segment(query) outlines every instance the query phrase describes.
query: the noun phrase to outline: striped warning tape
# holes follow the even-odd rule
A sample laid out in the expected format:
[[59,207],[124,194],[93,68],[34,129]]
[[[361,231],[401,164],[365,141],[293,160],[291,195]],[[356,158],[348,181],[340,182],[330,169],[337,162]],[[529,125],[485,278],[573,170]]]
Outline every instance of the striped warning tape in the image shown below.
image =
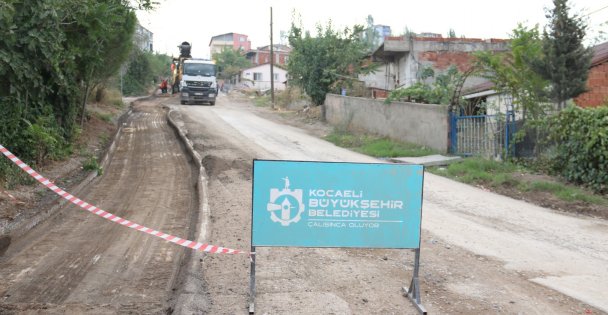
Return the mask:
[[77,198],[58,187],[53,183],[39,174],[9,151],[4,146],[0,145],[0,151],[9,159],[35,179],[42,184],[63,198],[88,211],[113,222],[163,239],[170,242],[199,251],[213,253],[236,254],[246,254],[250,255],[255,254],[250,252],[226,248],[209,244],[196,242],[184,239],[158,231],[149,228],[119,217],[94,206]]

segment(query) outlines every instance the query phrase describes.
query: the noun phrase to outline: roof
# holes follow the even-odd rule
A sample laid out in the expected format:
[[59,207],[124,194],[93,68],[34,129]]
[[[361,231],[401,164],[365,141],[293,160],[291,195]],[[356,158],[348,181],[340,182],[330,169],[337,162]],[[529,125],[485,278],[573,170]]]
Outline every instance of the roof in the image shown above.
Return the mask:
[[478,93],[484,91],[492,90],[496,87],[494,83],[490,81],[486,81],[486,82],[481,83],[467,88],[462,90],[462,95],[465,95]]
[[226,33],[213,36],[212,36],[210,41],[209,46],[211,46],[211,42],[216,38],[221,37],[227,35],[231,35],[231,33],[234,37],[234,34],[248,37],[249,36],[244,34],[231,32],[230,33]]
[[[241,70],[241,72],[243,71],[250,70],[256,68],[265,66],[270,65],[270,62],[266,62],[268,63],[264,63],[247,68]],[[283,69],[281,70],[287,71],[286,67],[282,65],[276,64],[275,62],[274,67],[276,68]]]
[[[283,51],[284,52],[289,52],[293,49],[292,48],[286,45],[280,44],[274,44],[273,47],[273,49],[279,49],[275,52]],[[260,51],[269,51],[270,49],[270,45],[266,45],[266,46],[257,47],[257,50]]]
[[495,89],[495,85],[492,81],[487,81],[471,87],[465,89],[464,88],[460,95],[466,99],[469,99],[481,97],[490,95],[501,94]]
[[593,56],[591,62],[591,67],[593,67],[608,61],[608,42],[604,42],[604,43],[597,45],[592,48],[593,52]]

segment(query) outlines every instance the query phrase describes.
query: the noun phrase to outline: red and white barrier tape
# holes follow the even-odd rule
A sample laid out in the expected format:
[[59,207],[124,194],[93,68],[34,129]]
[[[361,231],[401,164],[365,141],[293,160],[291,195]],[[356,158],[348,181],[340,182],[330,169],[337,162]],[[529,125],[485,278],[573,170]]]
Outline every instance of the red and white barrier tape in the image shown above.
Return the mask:
[[42,184],[63,198],[90,212],[113,222],[163,239],[170,242],[199,251],[213,253],[236,254],[254,254],[249,252],[221,247],[213,245],[191,241],[174,236],[140,225],[107,212],[83,201],[68,193],[61,189],[39,174],[9,151],[4,146],[0,145],[0,151],[9,159],[35,179]]

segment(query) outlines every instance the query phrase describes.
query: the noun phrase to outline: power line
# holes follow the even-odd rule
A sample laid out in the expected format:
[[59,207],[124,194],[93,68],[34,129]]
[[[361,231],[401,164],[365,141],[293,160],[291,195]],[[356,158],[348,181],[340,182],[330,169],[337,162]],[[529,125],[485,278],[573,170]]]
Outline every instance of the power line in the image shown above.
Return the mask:
[[601,8],[591,12],[583,16],[590,16],[590,15],[598,12],[607,8],[608,8],[608,4],[607,6],[605,6]]

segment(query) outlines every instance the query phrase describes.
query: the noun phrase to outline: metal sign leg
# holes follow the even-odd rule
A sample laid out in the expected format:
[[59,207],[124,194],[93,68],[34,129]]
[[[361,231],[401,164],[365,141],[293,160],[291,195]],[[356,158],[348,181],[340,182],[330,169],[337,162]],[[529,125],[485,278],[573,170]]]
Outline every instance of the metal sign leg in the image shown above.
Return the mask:
[[255,246],[251,246],[250,257],[250,291],[249,310],[249,314],[254,314],[255,312],[255,308],[254,310],[255,304],[255,266],[256,254],[256,250]]
[[421,303],[419,281],[419,275],[420,247],[415,250],[415,260],[413,276],[409,287],[403,287],[403,293],[407,296],[417,309],[420,314],[426,315],[427,311]]

